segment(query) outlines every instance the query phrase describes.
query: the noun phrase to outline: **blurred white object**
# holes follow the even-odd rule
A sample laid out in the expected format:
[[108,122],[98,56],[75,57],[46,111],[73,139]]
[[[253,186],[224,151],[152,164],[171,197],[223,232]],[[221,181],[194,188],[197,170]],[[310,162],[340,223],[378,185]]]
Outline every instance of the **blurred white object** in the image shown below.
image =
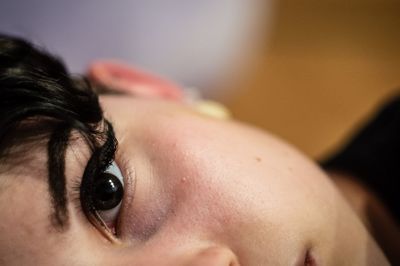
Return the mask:
[[101,58],[116,58],[154,72],[185,85],[202,88],[219,77],[222,71],[226,71],[236,58],[241,55],[243,45],[248,41],[260,21],[264,25],[269,14],[271,0],[120,0],[116,1],[102,0],[73,0],[65,1],[43,0],[2,0],[0,11],[0,31],[17,34],[35,41],[63,58],[72,72],[82,73],[90,61]]

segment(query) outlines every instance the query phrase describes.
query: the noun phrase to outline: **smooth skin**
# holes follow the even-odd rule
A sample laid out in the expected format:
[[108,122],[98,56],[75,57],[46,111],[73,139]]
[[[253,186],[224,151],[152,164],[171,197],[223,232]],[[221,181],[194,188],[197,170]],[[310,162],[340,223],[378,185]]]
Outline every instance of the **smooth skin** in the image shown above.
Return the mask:
[[[68,191],[69,227],[61,232],[52,227],[50,217],[50,197],[48,193],[45,146],[33,149],[29,163],[1,173],[0,184],[0,211],[2,218],[0,225],[0,265],[195,265],[226,266],[249,265],[388,265],[387,260],[360,220],[330,179],[318,166],[292,147],[276,137],[255,128],[233,121],[216,119],[196,112],[190,105],[152,94],[140,98],[140,92],[129,96],[102,96],[100,100],[106,116],[114,126],[119,144],[116,160],[125,178],[125,194],[118,218],[118,239],[106,237],[102,228],[97,228],[90,223],[79,207],[79,195],[73,189],[83,172],[90,153],[79,138],[74,138],[67,153],[66,172]],[[160,86],[149,79],[149,86]]]

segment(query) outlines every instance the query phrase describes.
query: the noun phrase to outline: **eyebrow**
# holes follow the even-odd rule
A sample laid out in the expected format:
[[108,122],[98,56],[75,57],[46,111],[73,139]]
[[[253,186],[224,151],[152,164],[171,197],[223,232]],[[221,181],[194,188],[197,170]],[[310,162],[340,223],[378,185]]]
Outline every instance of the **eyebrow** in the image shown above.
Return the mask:
[[60,124],[53,132],[48,143],[48,176],[49,190],[51,197],[53,210],[52,219],[52,225],[58,226],[59,228],[63,228],[68,222],[67,197],[66,188],[65,165],[65,157],[67,148],[69,144],[69,136],[72,129],[68,124]]
[[[67,194],[65,170],[65,164],[66,152],[69,145],[69,138],[73,127],[66,123],[62,123],[53,131],[48,143],[48,177],[49,191],[51,198],[52,208],[51,223],[53,227],[63,232],[68,227],[69,221],[69,216],[67,206],[68,201]],[[96,145],[96,136],[91,135],[90,134],[86,140],[91,146],[92,150],[92,154],[86,167],[82,179],[93,179],[98,172],[93,170],[101,171],[110,164],[114,157],[116,149],[117,143],[112,125],[110,122],[104,119],[106,131],[101,133],[101,137],[105,139],[101,146]]]

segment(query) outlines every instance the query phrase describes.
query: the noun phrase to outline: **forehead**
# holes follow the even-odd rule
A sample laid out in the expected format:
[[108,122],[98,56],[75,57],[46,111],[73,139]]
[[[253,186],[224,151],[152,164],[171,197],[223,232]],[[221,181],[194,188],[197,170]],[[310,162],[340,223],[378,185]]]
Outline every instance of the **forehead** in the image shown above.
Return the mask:
[[48,193],[45,167],[41,166],[40,158],[36,158],[30,161],[23,167],[19,166],[10,171],[0,174],[0,178],[5,181],[6,187],[2,181],[2,190],[0,194],[0,210],[2,219],[0,229],[1,238],[0,243],[0,257],[5,258],[10,257],[25,256],[37,247],[37,241],[47,234],[50,229],[50,222],[48,218],[50,213],[50,199]]
[[[1,200],[0,204],[6,203],[8,198],[15,200],[19,199],[26,200],[27,204],[39,192],[47,196],[48,192],[48,152],[47,141],[43,141],[39,139],[35,139],[30,141],[24,141],[19,144],[13,146],[7,154],[1,159],[0,166],[0,196]],[[85,142],[78,133],[72,131],[71,138],[65,157],[66,167],[66,171],[69,176],[73,175],[77,168],[82,169],[90,156],[90,151]],[[29,189],[36,193],[28,193]],[[81,175],[81,171],[77,172]],[[17,189],[18,193],[14,190]]]
[[[59,232],[53,225],[51,221],[52,215],[52,198],[50,197],[47,179],[48,178],[47,165],[47,147],[44,145],[36,145],[33,149],[28,149],[27,155],[24,159],[22,164],[19,163],[11,166],[2,166],[0,176],[0,211],[1,215],[0,234],[0,265],[3,261],[6,265],[25,265],[28,263],[34,265],[54,265],[59,258],[61,262],[69,261],[64,257],[73,249],[71,236],[76,227],[74,222],[71,223],[68,234]],[[81,140],[72,141],[72,147],[67,152],[66,160],[69,174],[82,172],[81,165],[89,155],[89,151]],[[77,257],[80,253],[76,251],[74,255],[70,254],[73,257]],[[10,158],[9,165],[19,160],[14,161]],[[78,165],[76,158],[81,158]],[[71,219],[73,222],[77,219]]]

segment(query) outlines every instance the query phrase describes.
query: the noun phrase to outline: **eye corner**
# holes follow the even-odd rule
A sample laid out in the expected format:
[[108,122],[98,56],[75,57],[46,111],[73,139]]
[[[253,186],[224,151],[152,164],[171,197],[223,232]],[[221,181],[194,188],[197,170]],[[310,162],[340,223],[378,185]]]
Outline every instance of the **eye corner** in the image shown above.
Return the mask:
[[108,226],[107,225],[98,214],[97,212],[93,212],[95,213],[91,213],[88,217],[89,221],[92,226],[93,230],[98,232],[96,234],[100,233],[101,237],[106,240],[106,243],[117,244],[119,244],[118,245],[123,243],[119,236],[117,232],[113,230]]

